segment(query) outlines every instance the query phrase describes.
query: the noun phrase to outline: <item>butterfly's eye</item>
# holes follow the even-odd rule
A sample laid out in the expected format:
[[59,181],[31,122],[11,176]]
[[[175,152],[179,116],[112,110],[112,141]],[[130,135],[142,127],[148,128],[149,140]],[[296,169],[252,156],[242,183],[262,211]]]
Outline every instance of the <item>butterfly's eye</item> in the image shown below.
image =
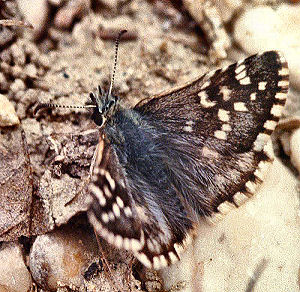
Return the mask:
[[104,122],[104,120],[102,114],[102,113],[97,110],[95,110],[92,115],[92,117],[91,117],[93,121],[94,121],[97,126],[102,126]]

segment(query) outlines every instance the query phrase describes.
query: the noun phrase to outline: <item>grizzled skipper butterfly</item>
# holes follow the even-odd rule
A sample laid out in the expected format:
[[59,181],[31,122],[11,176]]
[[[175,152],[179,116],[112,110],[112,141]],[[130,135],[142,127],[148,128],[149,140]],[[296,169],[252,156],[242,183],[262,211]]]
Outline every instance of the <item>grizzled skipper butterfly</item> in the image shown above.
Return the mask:
[[[90,94],[92,105],[83,106],[93,108],[92,120],[99,126],[100,140],[95,155],[95,164],[89,189],[93,200],[88,211],[89,220],[102,238],[117,247],[132,251],[139,260],[148,268],[160,269],[176,261],[199,217],[206,217],[240,205],[255,193],[256,187],[263,179],[263,173],[272,159],[271,155],[266,144],[280,117],[288,91],[288,69],[286,61],[279,52],[271,51],[258,54],[224,68],[208,73],[184,86],[153,97],[144,99],[132,108],[124,108],[120,103],[118,97],[112,94],[116,66],[119,39],[125,31],[121,31],[116,41],[115,61],[109,90]],[[39,104],[35,110],[45,107],[73,107],[50,104]]]

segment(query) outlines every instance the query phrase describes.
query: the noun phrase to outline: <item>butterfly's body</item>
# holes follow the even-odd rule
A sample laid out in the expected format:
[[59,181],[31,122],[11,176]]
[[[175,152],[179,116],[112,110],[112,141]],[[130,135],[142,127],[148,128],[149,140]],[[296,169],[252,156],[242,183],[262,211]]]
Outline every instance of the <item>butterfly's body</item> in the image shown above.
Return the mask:
[[278,52],[273,51],[250,57],[241,62],[205,75],[185,86],[164,94],[142,101],[130,110],[120,105],[118,98],[108,93],[91,94],[92,100],[96,106],[92,118],[100,128],[100,139],[95,168],[90,186],[93,202],[88,213],[91,222],[99,233],[110,243],[122,248],[133,251],[139,260],[148,267],[159,269],[176,260],[184,242],[198,219],[241,204],[247,198],[254,194],[256,187],[263,179],[263,172],[272,158],[266,145],[269,137],[276,125],[285,102],[288,85],[288,72],[286,62]]
[[99,126],[100,138],[91,182],[89,186],[92,202],[88,212],[89,218],[98,233],[111,244],[132,251],[146,267],[158,269],[179,259],[179,253],[198,219],[220,213],[227,213],[229,209],[240,205],[255,193],[257,185],[261,183],[268,165],[273,160],[267,143],[278,122],[286,99],[288,88],[288,70],[286,60],[275,50],[250,57],[226,68],[211,72],[182,87],[161,95],[145,99],[131,109],[124,108],[117,97],[111,94],[112,83],[108,93],[100,91],[96,94],[91,94],[94,110],[92,119]]

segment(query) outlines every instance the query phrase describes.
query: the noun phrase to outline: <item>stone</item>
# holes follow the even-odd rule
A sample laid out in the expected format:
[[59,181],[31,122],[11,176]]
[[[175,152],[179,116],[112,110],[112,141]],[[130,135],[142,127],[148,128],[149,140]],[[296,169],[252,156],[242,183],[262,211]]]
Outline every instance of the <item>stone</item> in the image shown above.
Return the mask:
[[299,28],[300,24],[300,5],[295,5],[283,4],[273,9],[272,7],[262,6],[247,10],[238,18],[234,26],[234,31],[233,35],[236,42],[249,54],[270,50],[278,50],[282,51],[288,62],[290,71],[290,78],[291,84],[299,90],[300,88],[300,61],[299,57],[300,45],[299,40],[300,36],[300,32]]
[[299,173],[300,173],[300,128],[299,128],[294,131],[293,132],[290,138],[290,152],[291,160],[292,164],[296,167]]
[[24,262],[24,257],[21,245],[15,242],[11,242],[9,243],[3,243],[0,248],[0,291],[7,292],[27,292],[31,291],[32,283],[31,276]]
[[18,125],[20,122],[13,105],[11,103],[5,95],[0,94],[0,105],[1,103],[0,112],[0,127],[2,127]]
[[71,287],[79,287],[83,284],[85,271],[96,258],[98,253],[97,243],[92,231],[85,228],[71,228],[71,226],[66,226],[53,232],[43,235],[37,237],[32,246],[29,257],[29,267],[33,278],[40,287],[51,290],[56,290],[60,284]]
[[185,282],[185,288],[180,292],[197,291],[254,291],[258,292],[269,291],[299,291],[298,273],[300,257],[299,210],[299,201],[297,191],[298,179],[276,158],[264,182],[254,196],[240,207],[229,212],[221,221],[213,226],[202,221],[197,231],[198,236],[182,256],[182,260],[176,264],[161,271],[167,289],[181,283]]

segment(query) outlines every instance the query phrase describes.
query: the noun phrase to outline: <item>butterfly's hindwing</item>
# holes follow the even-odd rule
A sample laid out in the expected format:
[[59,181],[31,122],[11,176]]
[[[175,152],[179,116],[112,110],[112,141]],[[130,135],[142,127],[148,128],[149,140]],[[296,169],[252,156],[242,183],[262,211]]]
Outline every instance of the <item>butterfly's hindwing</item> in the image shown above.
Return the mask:
[[225,213],[230,209],[241,204],[255,192],[257,184],[263,180],[263,173],[272,159],[267,144],[270,135],[276,126],[286,99],[288,87],[288,69],[284,59],[278,52],[272,51],[250,57],[226,68],[209,73],[181,88],[141,102],[131,110],[120,108],[101,131],[105,138],[101,139],[90,189],[93,200],[89,213],[89,218],[99,234],[108,241],[116,246],[131,250],[144,265],[150,268],[159,269],[177,260],[184,244],[188,239],[197,216]]

